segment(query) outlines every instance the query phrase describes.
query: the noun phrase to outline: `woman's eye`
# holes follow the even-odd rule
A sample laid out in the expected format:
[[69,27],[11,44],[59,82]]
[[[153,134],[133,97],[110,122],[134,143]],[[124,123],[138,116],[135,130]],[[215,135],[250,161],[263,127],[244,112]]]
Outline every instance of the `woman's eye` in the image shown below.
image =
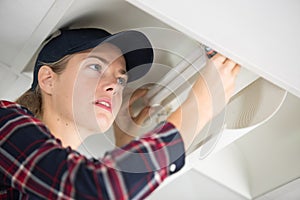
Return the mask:
[[95,71],[96,71],[100,72],[102,69],[102,67],[98,64],[92,64],[88,66],[90,67],[89,68]]
[[124,78],[120,77],[117,79],[117,83],[122,86],[125,87],[127,82],[128,81]]

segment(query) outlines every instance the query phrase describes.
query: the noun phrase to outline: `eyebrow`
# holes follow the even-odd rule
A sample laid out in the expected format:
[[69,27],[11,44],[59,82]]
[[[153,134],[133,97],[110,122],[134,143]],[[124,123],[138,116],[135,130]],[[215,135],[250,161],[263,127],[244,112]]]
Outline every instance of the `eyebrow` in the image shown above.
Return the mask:
[[[106,65],[108,65],[112,62],[110,62],[106,59],[98,56],[92,55],[88,57],[90,58],[94,58],[98,59]],[[120,74],[128,76],[127,73],[127,71],[123,69],[120,69],[119,72]]]
[[95,58],[99,60],[105,64],[108,65],[110,62],[104,58],[98,56],[90,55],[92,56],[88,56],[88,58]]

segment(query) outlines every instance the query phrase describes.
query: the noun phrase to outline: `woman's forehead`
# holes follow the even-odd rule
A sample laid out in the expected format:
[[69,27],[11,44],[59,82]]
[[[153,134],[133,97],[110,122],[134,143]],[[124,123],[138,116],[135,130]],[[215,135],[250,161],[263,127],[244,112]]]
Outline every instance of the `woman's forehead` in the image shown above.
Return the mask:
[[76,57],[82,60],[89,58],[97,58],[102,61],[104,61],[108,64],[115,63],[117,62],[119,65],[124,67],[125,70],[126,68],[126,62],[124,57],[123,54],[119,48],[114,45],[108,43],[104,43],[104,44],[99,45],[96,47],[77,54],[78,55],[73,55]]
[[110,61],[114,61],[114,60],[118,59],[123,62],[125,66],[125,59],[122,52],[119,48],[112,44],[106,43],[103,44],[99,45],[91,50],[90,55],[97,55],[102,57],[105,58]]

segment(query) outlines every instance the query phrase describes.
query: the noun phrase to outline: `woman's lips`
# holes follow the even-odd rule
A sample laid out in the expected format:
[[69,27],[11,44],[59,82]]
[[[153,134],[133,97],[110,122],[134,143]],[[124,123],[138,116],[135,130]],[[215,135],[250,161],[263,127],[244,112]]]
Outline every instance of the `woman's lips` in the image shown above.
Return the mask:
[[103,99],[98,99],[100,100],[96,100],[94,103],[95,105],[110,112],[112,112],[112,106],[111,101]]

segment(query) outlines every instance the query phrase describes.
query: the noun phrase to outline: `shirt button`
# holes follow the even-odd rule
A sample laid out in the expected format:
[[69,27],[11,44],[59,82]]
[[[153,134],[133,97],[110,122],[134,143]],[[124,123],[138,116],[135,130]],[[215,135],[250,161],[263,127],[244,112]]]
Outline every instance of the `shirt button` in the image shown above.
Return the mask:
[[175,164],[171,164],[170,167],[170,171],[173,172],[176,170],[176,165]]
[[159,181],[160,179],[160,177],[158,173],[155,173],[154,177],[156,181]]

